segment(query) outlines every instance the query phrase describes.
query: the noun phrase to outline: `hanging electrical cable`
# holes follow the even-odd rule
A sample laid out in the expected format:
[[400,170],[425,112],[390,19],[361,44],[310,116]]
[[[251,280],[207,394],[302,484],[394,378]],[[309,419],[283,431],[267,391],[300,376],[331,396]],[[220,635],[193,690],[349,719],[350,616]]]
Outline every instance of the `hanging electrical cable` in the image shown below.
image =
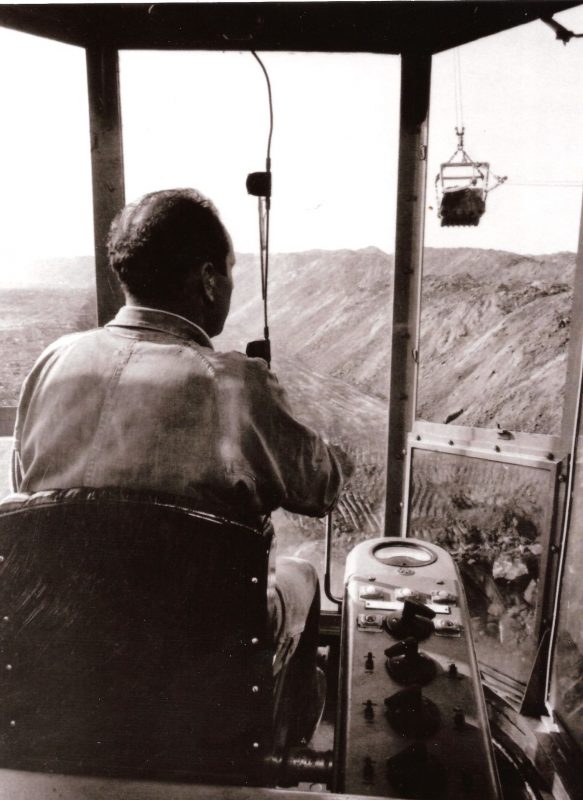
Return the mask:
[[463,100],[460,51],[458,47],[454,51],[454,92],[455,100],[456,122],[456,133],[459,131],[463,136],[464,128]]
[[269,113],[269,130],[266,156],[265,171],[250,173],[247,178],[246,186],[248,193],[258,198],[261,285],[263,308],[263,331],[264,339],[251,342],[247,345],[247,356],[263,358],[270,366],[271,358],[271,351],[268,316],[269,247],[269,227],[271,200],[272,179],[271,170],[271,145],[273,133],[273,106],[271,85],[268,73],[262,61],[255,51],[250,52],[259,64],[265,77],[268,95]]
[[507,182],[505,185],[517,187],[533,187],[556,188],[579,188],[583,187],[583,182],[579,181],[568,180],[560,181],[561,180],[553,181],[516,181],[512,180]]

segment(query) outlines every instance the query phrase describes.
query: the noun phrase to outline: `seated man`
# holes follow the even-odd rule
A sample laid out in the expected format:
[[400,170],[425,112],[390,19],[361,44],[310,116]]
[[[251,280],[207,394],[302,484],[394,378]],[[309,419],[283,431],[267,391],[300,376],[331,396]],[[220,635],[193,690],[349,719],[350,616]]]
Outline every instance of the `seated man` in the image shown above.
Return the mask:
[[[322,516],[337,502],[342,476],[334,454],[321,438],[294,418],[284,393],[264,361],[233,352],[215,352],[210,339],[221,332],[230,308],[235,260],[231,240],[211,202],[192,189],[155,192],[124,208],[112,223],[108,242],[110,265],[119,278],[127,303],[106,327],[63,337],[46,349],[23,384],[17,418],[13,459],[13,490],[23,492],[76,487],[118,487],[165,492],[190,497],[195,506],[239,518],[256,518],[280,507],[302,514]],[[318,582],[314,568],[299,559],[280,559],[276,567],[276,593],[270,603],[277,633],[275,672],[296,651],[302,633],[305,639],[297,651],[315,664],[316,636],[312,630],[306,645],[306,619],[317,626]]]

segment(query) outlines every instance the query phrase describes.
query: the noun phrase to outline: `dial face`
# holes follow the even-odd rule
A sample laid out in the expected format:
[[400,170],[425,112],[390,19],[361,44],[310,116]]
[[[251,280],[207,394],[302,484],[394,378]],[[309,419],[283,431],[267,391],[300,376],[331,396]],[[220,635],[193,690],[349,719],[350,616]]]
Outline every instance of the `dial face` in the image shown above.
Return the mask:
[[375,558],[385,564],[398,567],[421,567],[432,563],[437,559],[436,555],[427,548],[416,544],[388,543],[377,546],[374,551]]

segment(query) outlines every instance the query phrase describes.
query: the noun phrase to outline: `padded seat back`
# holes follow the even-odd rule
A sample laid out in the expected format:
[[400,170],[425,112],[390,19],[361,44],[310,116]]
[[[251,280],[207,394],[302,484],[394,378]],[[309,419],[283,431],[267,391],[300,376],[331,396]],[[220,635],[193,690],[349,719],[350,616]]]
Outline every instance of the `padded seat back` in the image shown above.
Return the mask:
[[0,506],[0,767],[119,776],[196,779],[205,782],[260,783],[261,763],[271,744],[272,688],[272,647],[268,631],[267,584],[272,529],[224,519],[178,505],[176,498],[86,489],[36,494],[25,502]]

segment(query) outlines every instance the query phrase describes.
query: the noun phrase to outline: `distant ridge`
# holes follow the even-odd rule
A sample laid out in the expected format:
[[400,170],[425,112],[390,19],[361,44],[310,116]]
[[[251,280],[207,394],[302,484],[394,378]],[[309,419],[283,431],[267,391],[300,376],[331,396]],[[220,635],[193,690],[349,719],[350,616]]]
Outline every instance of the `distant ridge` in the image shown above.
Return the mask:
[[0,264],[0,289],[15,288],[87,288],[95,285],[94,256],[75,256],[58,258],[38,259],[17,264],[5,263]]
[[[424,253],[424,275],[451,274],[462,272],[475,276],[491,270],[493,265],[497,274],[506,271],[526,277],[548,277],[552,274],[556,279],[566,280],[574,268],[576,255],[567,251],[546,255],[526,255],[490,249],[468,248],[427,248]],[[0,264],[0,288],[26,288],[35,286],[84,288],[95,284],[94,257],[90,255],[41,259],[15,264],[7,262]],[[393,257],[374,245],[355,250],[349,249],[330,250],[318,249],[296,252],[272,254],[271,259],[274,272],[289,269],[299,269],[318,266],[322,271],[321,279],[337,263],[345,266],[348,260],[356,273],[362,273],[363,268],[370,268],[370,259],[385,269],[392,269]],[[237,278],[257,262],[257,255],[242,253],[237,255]]]

